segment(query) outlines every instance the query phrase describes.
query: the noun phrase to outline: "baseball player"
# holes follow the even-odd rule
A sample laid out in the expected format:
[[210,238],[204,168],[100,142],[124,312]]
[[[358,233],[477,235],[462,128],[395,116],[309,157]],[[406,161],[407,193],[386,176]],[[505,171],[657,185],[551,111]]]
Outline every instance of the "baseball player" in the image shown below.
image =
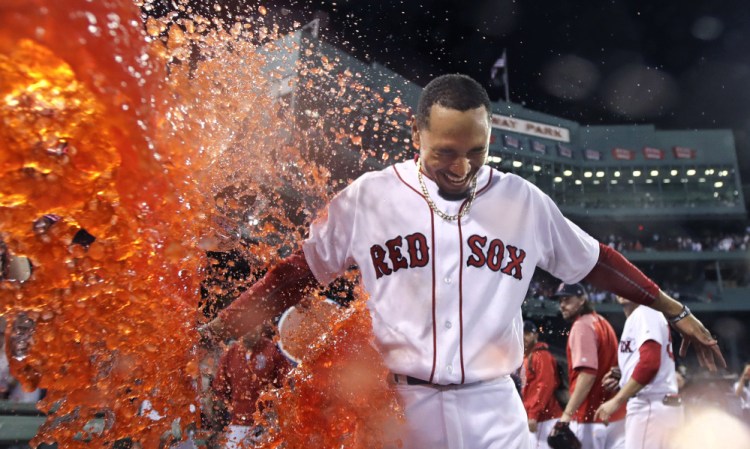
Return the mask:
[[368,291],[374,337],[404,401],[407,420],[403,439],[405,448],[527,448],[528,425],[525,411],[509,375],[521,365],[523,355],[521,306],[536,266],[570,283],[583,279],[649,305],[671,316],[685,315],[678,325],[696,345],[702,361],[715,369],[715,358],[724,364],[715,341],[699,321],[615,251],[599,243],[564,217],[551,199],[532,184],[519,177],[487,167],[492,105],[483,87],[464,75],[443,75],[430,82],[421,93],[411,137],[419,152],[418,159],[394,164],[380,171],[364,174],[336,195],[320,218],[313,223],[301,250],[282,262],[201,330],[207,335],[243,333],[300,300],[304,289],[326,284],[354,264],[359,267],[363,286]]
[[617,337],[609,322],[594,311],[584,287],[580,284],[567,284],[563,283],[552,296],[560,300],[560,309],[565,320],[573,323],[568,338],[567,351],[570,385],[570,399],[563,412],[559,422],[563,424],[570,423],[570,428],[580,441],[583,449],[624,449],[625,407],[614,408],[607,422],[595,418],[595,414],[600,405],[611,398],[615,394],[605,389],[602,383],[605,376],[612,368],[617,366]]
[[619,373],[614,371],[604,378],[604,387],[616,387],[618,379],[620,388],[617,394],[598,408],[597,417],[607,423],[616,409],[627,403],[625,434],[625,449],[665,449],[670,447],[669,436],[683,422],[683,410],[678,393],[670,330],[667,321],[662,314],[618,296],[616,301],[623,306],[624,313],[627,317],[620,340],[618,356]]
[[212,385],[218,399],[222,401],[229,411],[230,421],[226,434],[226,449],[250,448],[255,436],[262,431],[254,423],[253,414],[257,409],[256,403],[261,391],[270,384],[279,385],[281,380],[291,369],[291,365],[278,349],[274,341],[272,331],[265,326],[261,335],[247,335],[230,346],[219,362],[217,373]]
[[530,449],[548,449],[547,438],[562,413],[562,409],[554,393],[560,382],[554,357],[550,352],[547,344],[538,340],[538,328],[532,321],[524,321],[524,349],[523,376],[524,380],[522,392],[523,404],[528,416],[528,426],[530,434]]

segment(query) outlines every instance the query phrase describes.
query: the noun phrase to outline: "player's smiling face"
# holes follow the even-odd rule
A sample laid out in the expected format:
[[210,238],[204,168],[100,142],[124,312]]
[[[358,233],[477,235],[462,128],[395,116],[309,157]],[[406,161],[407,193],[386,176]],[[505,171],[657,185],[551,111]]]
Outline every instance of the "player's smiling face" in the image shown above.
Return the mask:
[[490,126],[487,110],[483,107],[462,111],[448,108],[435,104],[431,108],[427,127],[419,128],[415,125],[412,132],[414,144],[420,149],[420,157],[423,173],[437,184],[442,195],[448,199],[461,198],[468,194],[474,177],[486,161],[490,135]]

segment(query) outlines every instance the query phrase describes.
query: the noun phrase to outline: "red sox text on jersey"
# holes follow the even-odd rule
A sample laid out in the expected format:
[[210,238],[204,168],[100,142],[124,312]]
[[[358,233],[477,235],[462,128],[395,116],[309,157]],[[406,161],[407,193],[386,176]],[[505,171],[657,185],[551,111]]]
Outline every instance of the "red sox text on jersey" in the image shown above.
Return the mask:
[[[426,237],[420,233],[414,233],[404,237],[400,236],[387,240],[384,245],[373,244],[370,249],[370,254],[377,279],[390,275],[394,272],[403,269],[423,267],[429,263],[429,248]],[[471,252],[466,261],[466,266],[480,268],[486,266],[493,271],[499,271],[518,280],[523,280],[522,265],[527,253],[523,250],[511,245],[506,245],[502,240],[495,238],[488,242],[487,236],[473,235],[466,240]],[[502,265],[506,251],[508,255],[508,263],[502,268]]]

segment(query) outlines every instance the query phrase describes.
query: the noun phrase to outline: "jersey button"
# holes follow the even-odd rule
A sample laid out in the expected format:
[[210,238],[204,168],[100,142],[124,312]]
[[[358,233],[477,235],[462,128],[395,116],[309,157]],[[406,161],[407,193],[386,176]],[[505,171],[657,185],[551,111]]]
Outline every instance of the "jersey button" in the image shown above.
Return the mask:
[[445,277],[444,279],[444,283],[446,284],[450,284],[452,283],[452,279],[449,277]]
[[445,328],[450,329],[452,327],[452,323],[450,321],[446,321],[445,324]]

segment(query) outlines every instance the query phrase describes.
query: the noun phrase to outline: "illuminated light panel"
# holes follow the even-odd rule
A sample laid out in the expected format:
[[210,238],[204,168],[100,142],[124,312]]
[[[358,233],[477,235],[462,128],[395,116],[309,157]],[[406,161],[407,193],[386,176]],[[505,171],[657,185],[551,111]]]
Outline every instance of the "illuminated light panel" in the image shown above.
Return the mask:
[[651,170],[650,175],[650,176],[655,177],[659,176],[659,171],[657,170]]
[[599,178],[604,177],[605,173],[604,171],[597,171],[595,176]]
[[641,175],[641,171],[639,170],[634,170],[632,175],[634,176],[632,177],[640,177]]
[[585,171],[587,172],[584,172],[584,177],[587,178],[591,178],[593,175],[593,173],[589,171]]
[[567,169],[563,171],[563,175],[566,176],[572,176],[573,173],[572,170]]
[[512,164],[513,167],[518,168],[519,168],[523,166],[523,162],[521,161],[513,161]]
[[556,177],[552,180],[556,183],[562,182],[562,177],[558,176]]
[[696,170],[694,169],[688,169],[686,173],[689,176],[694,176],[696,174]]

